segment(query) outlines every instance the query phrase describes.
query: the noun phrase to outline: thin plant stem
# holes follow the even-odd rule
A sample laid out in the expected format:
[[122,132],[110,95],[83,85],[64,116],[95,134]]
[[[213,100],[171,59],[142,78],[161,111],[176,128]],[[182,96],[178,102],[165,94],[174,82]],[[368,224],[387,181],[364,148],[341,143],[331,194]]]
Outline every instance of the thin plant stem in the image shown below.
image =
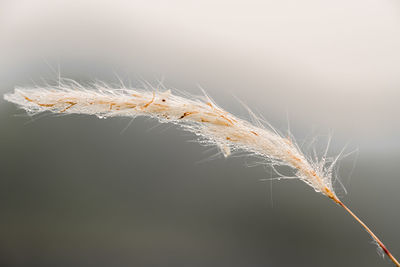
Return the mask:
[[361,219],[357,216],[341,201],[335,196],[329,198],[333,199],[332,200],[342,207],[359,223],[371,236],[377,243],[379,246],[384,252],[391,260],[397,267],[400,267],[400,263],[398,261],[390,252],[383,243],[373,232]]

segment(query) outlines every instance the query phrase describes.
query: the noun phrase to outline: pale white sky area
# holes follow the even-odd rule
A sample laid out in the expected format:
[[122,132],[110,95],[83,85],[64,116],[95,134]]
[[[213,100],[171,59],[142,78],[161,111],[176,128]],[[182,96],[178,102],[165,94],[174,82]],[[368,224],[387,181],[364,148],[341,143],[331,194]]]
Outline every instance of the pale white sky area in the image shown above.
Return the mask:
[[[286,110],[294,127],[308,127],[315,126],[334,130],[343,140],[374,149],[400,147],[399,137],[400,57],[400,3],[396,1],[361,0],[349,1],[208,1],[120,1],[43,0],[29,1],[0,1],[0,78],[9,86],[32,77],[35,69],[45,67],[45,62],[58,63],[63,67],[74,65],[77,73],[99,64],[108,65],[113,69],[144,75],[164,76],[166,80],[194,86],[199,83],[220,103],[231,108],[236,103],[232,95],[239,97],[266,117],[286,119]],[[7,91],[9,87],[0,90]]]

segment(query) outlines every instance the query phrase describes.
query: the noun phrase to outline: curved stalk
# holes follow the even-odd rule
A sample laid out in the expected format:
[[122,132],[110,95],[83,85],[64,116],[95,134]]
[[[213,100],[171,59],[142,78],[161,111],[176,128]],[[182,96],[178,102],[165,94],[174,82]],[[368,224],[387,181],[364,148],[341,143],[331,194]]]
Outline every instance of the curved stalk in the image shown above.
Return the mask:
[[396,267],[400,267],[400,263],[399,262],[390,252],[383,243],[372,231],[361,219],[357,216],[341,201],[335,196],[333,195],[334,196],[329,196],[332,200],[342,207],[359,223],[371,236],[377,243],[379,246],[390,259],[396,266]]

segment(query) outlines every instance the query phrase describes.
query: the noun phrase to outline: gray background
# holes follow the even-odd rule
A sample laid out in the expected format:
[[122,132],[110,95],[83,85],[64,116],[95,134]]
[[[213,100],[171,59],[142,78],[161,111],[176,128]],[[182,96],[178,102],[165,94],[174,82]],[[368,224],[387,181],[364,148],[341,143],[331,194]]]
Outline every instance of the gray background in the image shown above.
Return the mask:
[[[16,86],[29,86],[42,83],[41,79],[56,81],[58,68],[63,76],[86,83],[96,79],[117,83],[116,73],[128,84],[138,87],[143,80],[155,83],[164,77],[166,86],[199,95],[198,83],[223,107],[242,118],[249,117],[234,97],[238,97],[282,131],[286,130],[288,116],[292,132],[300,142],[321,136],[317,149],[322,151],[327,134],[334,132],[330,155],[335,155],[348,143],[347,152],[359,151],[341,161],[339,174],[349,193],[338,190],[343,200],[375,230],[396,257],[400,257],[400,183],[398,168],[400,161],[399,122],[400,50],[400,6],[397,1],[203,1],[100,1],[17,1],[0,1],[0,92],[9,92]],[[389,262],[380,258],[369,236],[341,209],[300,181],[259,181],[272,175],[261,167],[247,168],[252,159],[243,157],[208,159],[217,152],[193,142],[194,137],[169,124],[160,126],[153,120],[138,118],[122,133],[131,120],[121,118],[104,120],[83,116],[60,116],[28,117],[13,105],[0,99],[0,262],[2,266],[390,266]]]

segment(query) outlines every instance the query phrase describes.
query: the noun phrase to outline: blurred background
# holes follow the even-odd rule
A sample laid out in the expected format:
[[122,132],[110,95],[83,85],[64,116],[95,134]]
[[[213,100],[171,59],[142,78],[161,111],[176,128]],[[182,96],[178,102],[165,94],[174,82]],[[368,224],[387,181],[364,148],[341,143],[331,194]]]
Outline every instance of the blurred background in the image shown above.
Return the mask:
[[[330,155],[336,155],[347,144],[346,152],[357,151],[341,161],[339,175],[348,191],[347,195],[338,187],[339,195],[382,239],[395,256],[400,257],[400,181],[398,167],[400,163],[400,106],[400,3],[394,0],[317,1],[313,0],[257,1],[157,1],[1,0],[0,8],[0,93],[11,92],[15,86],[30,86],[57,79],[59,69],[62,76],[86,83],[99,79],[109,83],[117,83],[119,77],[127,84],[140,87],[143,80],[154,84],[163,79],[166,87],[200,95],[199,84],[225,109],[243,118],[249,117],[235,96],[285,133],[289,121],[292,132],[300,143],[318,137],[317,150],[324,149],[326,137],[333,133]],[[124,131],[131,119],[103,119],[81,116],[27,116],[14,105],[0,99],[0,266],[390,266],[389,260],[382,260],[368,234],[341,209],[300,181],[259,181],[272,175],[261,167],[246,168],[251,159],[245,157],[208,159],[217,152],[193,142],[194,137],[170,125],[159,125],[153,120],[138,118]]]

